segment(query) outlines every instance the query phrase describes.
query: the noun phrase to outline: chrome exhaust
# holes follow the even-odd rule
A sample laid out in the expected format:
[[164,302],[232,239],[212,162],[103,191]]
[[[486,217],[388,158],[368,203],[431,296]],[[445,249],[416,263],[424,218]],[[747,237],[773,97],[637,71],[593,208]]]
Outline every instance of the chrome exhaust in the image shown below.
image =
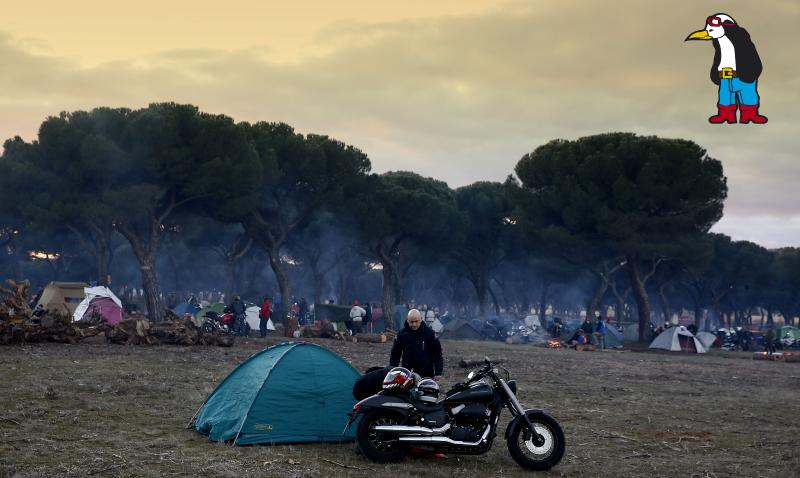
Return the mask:
[[441,435],[450,429],[451,425],[448,423],[439,428],[432,428],[416,426],[386,425],[379,425],[374,427],[375,431],[399,433],[400,434],[410,434],[426,436]]
[[477,441],[473,442],[456,441],[447,437],[437,436],[411,436],[407,437],[403,436],[399,437],[399,441],[404,442],[411,442],[419,444],[444,444],[460,446],[478,446],[485,442],[491,429],[491,424],[488,424],[483,434]]

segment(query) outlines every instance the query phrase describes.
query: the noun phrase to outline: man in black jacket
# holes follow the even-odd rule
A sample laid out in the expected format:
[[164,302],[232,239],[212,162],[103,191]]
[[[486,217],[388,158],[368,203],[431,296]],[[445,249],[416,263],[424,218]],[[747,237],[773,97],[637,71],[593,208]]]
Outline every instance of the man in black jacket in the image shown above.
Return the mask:
[[443,361],[441,345],[433,330],[424,323],[418,309],[411,309],[408,313],[406,323],[395,339],[391,353],[390,366],[400,366],[402,356],[402,366],[413,371],[423,377],[433,378],[438,381],[443,371]]

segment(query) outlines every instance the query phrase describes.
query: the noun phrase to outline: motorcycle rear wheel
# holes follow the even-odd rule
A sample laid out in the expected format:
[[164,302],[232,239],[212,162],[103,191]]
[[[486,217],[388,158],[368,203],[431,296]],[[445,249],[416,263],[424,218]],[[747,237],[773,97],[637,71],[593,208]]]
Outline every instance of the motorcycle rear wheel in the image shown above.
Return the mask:
[[527,415],[537,432],[543,439],[542,443],[535,442],[530,431],[524,423],[520,424],[509,436],[507,440],[507,446],[512,457],[518,464],[524,468],[540,471],[548,470],[557,464],[561,459],[565,450],[565,439],[563,431],[555,419],[545,414],[538,413]]
[[395,425],[400,423],[400,416],[381,410],[375,410],[368,413],[364,416],[359,424],[357,431],[357,440],[359,447],[365,456],[371,460],[378,463],[392,463],[401,461],[405,456],[407,451],[406,447],[402,445],[398,439],[396,434],[374,431],[376,425]]

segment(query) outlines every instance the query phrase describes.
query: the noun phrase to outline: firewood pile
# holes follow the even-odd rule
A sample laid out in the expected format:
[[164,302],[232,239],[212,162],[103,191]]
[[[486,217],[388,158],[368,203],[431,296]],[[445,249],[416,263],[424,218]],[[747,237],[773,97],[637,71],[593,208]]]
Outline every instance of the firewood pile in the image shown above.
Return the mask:
[[119,344],[143,345],[158,344],[232,346],[235,339],[234,335],[220,332],[205,332],[189,319],[180,318],[172,314],[164,322],[152,323],[142,316],[133,316],[115,325],[108,324],[100,317],[93,317],[87,321],[73,322],[71,316],[62,312],[44,311],[33,312],[28,305],[28,281],[17,283],[12,280],[7,280],[8,287],[0,287],[0,344],[45,342],[76,343],[85,338],[103,334],[108,342]]

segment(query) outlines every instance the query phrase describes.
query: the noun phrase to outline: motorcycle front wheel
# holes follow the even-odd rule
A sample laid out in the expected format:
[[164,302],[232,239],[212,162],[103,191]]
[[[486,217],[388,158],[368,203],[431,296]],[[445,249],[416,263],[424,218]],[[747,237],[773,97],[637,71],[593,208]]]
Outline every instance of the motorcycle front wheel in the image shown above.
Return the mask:
[[365,456],[374,462],[383,463],[390,463],[402,461],[406,454],[406,449],[400,442],[396,434],[384,432],[376,431],[375,427],[379,425],[396,425],[400,423],[400,418],[397,414],[393,414],[382,410],[375,410],[368,413],[364,416],[359,424],[357,431],[357,439],[359,447]]
[[527,415],[541,439],[536,441],[527,426],[523,423],[512,432],[507,439],[507,446],[512,457],[518,464],[524,468],[541,471],[550,469],[560,461],[565,451],[565,440],[563,431],[555,419],[545,414],[539,413]]

